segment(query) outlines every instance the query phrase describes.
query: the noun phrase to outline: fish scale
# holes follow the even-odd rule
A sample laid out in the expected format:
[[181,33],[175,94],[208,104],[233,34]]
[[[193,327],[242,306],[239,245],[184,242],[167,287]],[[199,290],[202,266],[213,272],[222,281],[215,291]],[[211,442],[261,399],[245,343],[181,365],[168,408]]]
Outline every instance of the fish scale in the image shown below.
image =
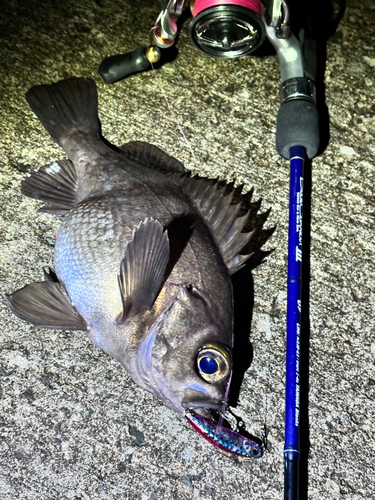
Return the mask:
[[[93,314],[100,308],[104,311],[109,320],[113,320],[118,315],[121,308],[121,298],[117,283],[117,276],[124,249],[123,238],[118,237],[119,231],[112,215],[104,206],[98,206],[97,202],[90,201],[80,205],[65,217],[57,233],[55,249],[55,267],[57,274],[69,291],[69,295],[78,311],[86,320],[89,325],[94,322]],[[113,292],[109,296],[109,290]],[[106,303],[109,307],[105,308]]]

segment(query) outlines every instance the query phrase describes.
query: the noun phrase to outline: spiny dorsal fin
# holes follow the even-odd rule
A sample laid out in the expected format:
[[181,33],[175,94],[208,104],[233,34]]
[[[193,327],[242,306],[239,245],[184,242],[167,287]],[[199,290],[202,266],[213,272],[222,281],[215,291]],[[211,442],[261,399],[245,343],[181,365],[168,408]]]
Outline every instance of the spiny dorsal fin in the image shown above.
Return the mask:
[[133,161],[142,166],[155,169],[165,174],[176,172],[182,173],[186,171],[182,163],[169,155],[156,146],[140,141],[133,141],[123,145],[119,148],[124,156],[129,160]]
[[241,207],[241,203],[234,205],[231,204],[235,192],[233,191],[225,195],[225,188],[219,188],[219,182],[215,182],[205,179],[182,177],[180,181],[186,193],[206,223],[212,234],[230,274],[232,274],[242,268],[245,262],[251,255],[239,255],[239,253],[253,236],[254,232],[243,233],[242,231],[248,219],[250,211],[245,216],[237,217]]
[[26,196],[46,202],[46,205],[40,209],[40,211],[58,215],[63,215],[69,211],[77,202],[77,178],[75,169],[71,161],[67,160],[59,160],[47,164],[27,175],[21,182],[21,192]]
[[77,312],[66,293],[62,283],[51,281],[40,282],[32,283],[13,293],[7,296],[8,303],[13,313],[20,318],[36,326],[44,328],[68,330],[87,330],[87,324],[81,315]]
[[169,241],[167,233],[159,222],[151,219],[145,219],[133,232],[132,240],[128,244],[120,268],[119,283],[123,306],[123,313],[119,321],[123,322],[129,315],[139,311],[142,308],[147,309],[151,308],[160,290],[164,277],[169,258]]

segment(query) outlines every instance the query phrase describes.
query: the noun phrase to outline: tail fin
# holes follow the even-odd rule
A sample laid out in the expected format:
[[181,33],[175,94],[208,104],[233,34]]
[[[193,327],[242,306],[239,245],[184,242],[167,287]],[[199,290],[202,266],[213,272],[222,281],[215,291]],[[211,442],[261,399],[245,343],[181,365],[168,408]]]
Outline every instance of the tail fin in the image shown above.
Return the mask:
[[71,78],[49,85],[33,86],[26,95],[26,99],[31,109],[37,116],[54,141],[61,145],[61,140],[67,135],[75,131],[87,131],[91,130],[96,133],[100,133],[100,124],[98,116],[98,112],[97,89],[94,81],[86,78]]

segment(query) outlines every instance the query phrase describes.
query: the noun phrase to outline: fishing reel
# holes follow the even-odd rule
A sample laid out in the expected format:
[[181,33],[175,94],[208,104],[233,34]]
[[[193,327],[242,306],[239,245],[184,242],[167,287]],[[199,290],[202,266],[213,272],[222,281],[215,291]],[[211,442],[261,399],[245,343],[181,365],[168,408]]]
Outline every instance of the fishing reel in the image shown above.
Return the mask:
[[[269,0],[267,8],[260,0],[190,0],[190,10],[193,17],[189,27],[189,37],[195,47],[211,56],[230,58],[248,55],[257,49],[264,41],[266,34],[266,22],[275,29],[276,36],[280,38],[287,38],[289,31],[288,25],[289,13],[286,2],[282,0]],[[176,22],[183,12],[186,0],[167,0],[152,29],[152,43],[147,47],[143,47],[127,54],[112,56],[104,60],[99,68],[99,74],[106,83],[113,83],[132,74],[149,68],[151,64],[158,62],[162,56],[162,50],[169,49],[175,42],[178,31]],[[268,22],[262,17],[267,14]]]
[[[319,146],[318,118],[315,102],[315,71],[316,67],[313,42],[308,48],[303,46],[312,41],[307,38],[302,43],[290,30],[290,11],[287,0],[190,0],[190,9],[193,17],[189,27],[189,37],[195,47],[209,56],[228,58],[240,57],[249,55],[259,48],[267,37],[274,47],[280,61],[281,79],[281,104],[277,119],[276,149],[283,158],[288,159],[290,148],[296,145],[304,145],[308,157],[313,158],[317,153]],[[184,11],[186,0],[167,0],[152,29],[152,41],[148,46],[139,48],[130,53],[112,56],[103,60],[98,71],[105,83],[114,83],[135,73],[146,70],[162,59],[163,52],[172,47],[178,34],[177,21]]]

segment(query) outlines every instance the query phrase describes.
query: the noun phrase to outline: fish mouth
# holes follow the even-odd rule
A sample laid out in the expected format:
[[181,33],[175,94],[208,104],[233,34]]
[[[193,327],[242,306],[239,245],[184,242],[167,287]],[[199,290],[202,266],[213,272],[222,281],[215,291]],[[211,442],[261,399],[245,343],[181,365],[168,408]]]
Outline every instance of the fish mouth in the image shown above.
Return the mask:
[[220,411],[223,406],[223,401],[212,397],[205,393],[195,389],[187,388],[184,392],[184,396],[181,402],[182,407],[187,411],[192,410],[200,415],[205,416],[209,418],[214,418],[210,410]]
[[221,412],[223,406],[223,402],[214,402],[212,400],[208,401],[206,407],[202,401],[196,402],[190,402],[188,406],[183,406],[186,412],[192,411],[200,415],[215,421],[216,414]]

